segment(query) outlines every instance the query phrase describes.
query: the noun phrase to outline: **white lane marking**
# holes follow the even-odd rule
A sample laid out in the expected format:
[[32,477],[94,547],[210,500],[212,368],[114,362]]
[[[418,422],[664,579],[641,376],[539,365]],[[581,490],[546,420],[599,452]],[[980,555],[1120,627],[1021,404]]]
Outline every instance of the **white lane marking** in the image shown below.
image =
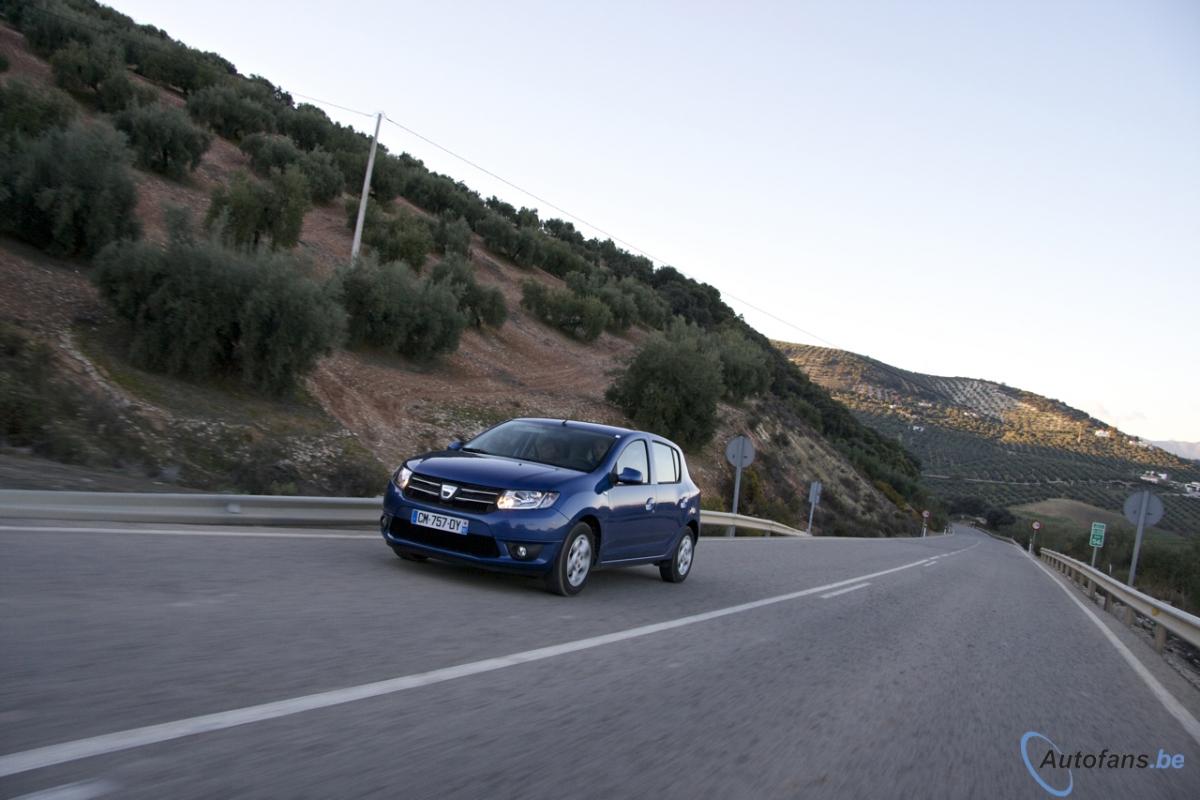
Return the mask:
[[103,780],[93,780],[73,783],[50,788],[13,798],[11,800],[93,800],[115,791],[117,787],[113,783]]
[[0,525],[0,533],[5,532],[36,533],[40,532],[59,533],[101,533],[168,536],[196,536],[250,538],[293,538],[316,539],[351,539],[374,540],[380,539],[377,535],[340,533],[267,532],[217,529],[201,530],[144,529],[122,528],[54,527],[20,526]]
[[256,722],[264,721],[431,685],[604,646],[765,607],[880,577],[925,564],[923,559],[895,567],[820,586],[710,611],[597,636],[410,675],[168,722],[94,736],[0,756],[0,778],[50,766]]
[[820,595],[820,599],[827,599],[860,589],[865,588],[871,584],[868,581],[860,584],[824,594]]
[[937,564],[936,560],[930,560],[925,566],[929,567],[930,566],[934,566]]
[[1113,633],[1099,616],[1074,595],[1072,590],[1055,577],[1055,575],[1036,558],[1026,552],[1027,556],[1058,586],[1077,607],[1085,613],[1132,668],[1171,715],[1177,719],[1185,730],[1196,742],[1200,745],[1200,723],[1150,672],[1123,642]]

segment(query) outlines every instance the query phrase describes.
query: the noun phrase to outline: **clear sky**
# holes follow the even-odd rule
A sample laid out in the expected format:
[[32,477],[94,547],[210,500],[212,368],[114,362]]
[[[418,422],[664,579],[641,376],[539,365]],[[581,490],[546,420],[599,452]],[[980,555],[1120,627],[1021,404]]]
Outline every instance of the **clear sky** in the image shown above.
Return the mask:
[[[715,284],[749,322],[771,337],[846,348],[912,370],[993,379],[1063,400],[1137,435],[1200,441],[1200,3],[1190,0],[931,2],[452,2],[170,2],[115,0],[114,7],[294,91],[369,112],[378,110],[698,279]],[[380,139],[477,189],[521,205],[539,205],[386,122]],[[732,301],[729,292],[810,333],[803,333]],[[371,120],[327,108],[333,118],[367,129]]]

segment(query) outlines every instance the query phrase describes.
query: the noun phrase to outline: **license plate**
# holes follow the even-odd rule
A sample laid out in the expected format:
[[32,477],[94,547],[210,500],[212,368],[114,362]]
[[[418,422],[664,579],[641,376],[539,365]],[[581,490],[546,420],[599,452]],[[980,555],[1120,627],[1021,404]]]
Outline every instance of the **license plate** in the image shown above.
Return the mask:
[[463,535],[468,533],[469,520],[420,510],[414,510],[410,519],[412,524]]

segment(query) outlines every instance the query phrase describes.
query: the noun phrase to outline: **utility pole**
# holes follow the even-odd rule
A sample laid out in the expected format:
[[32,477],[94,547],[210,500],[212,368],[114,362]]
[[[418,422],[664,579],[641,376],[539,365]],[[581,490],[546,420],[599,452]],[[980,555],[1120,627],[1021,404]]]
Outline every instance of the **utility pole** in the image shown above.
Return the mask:
[[1142,543],[1148,508],[1150,504],[1150,490],[1143,490],[1137,508],[1137,527],[1128,580],[1128,585],[1132,588],[1135,584],[1136,573],[1140,549]]
[[351,253],[351,266],[355,263],[359,255],[367,205],[380,128],[383,116],[383,112],[377,112],[374,133],[369,152],[358,212]]

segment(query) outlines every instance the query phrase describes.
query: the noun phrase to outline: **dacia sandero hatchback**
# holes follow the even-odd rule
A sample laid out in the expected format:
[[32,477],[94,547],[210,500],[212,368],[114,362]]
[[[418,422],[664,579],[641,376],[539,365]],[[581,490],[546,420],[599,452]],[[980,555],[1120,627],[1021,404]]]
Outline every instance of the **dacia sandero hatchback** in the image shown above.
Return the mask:
[[566,596],[581,592],[595,567],[656,564],[664,581],[679,583],[691,572],[699,530],[700,492],[690,476],[680,447],[656,434],[590,423],[547,419],[515,419],[491,428],[465,444],[453,442],[448,449],[409,459],[396,470],[385,492],[381,528],[384,539],[401,558],[418,561],[433,558],[464,562],[491,569],[541,576],[550,591]]

